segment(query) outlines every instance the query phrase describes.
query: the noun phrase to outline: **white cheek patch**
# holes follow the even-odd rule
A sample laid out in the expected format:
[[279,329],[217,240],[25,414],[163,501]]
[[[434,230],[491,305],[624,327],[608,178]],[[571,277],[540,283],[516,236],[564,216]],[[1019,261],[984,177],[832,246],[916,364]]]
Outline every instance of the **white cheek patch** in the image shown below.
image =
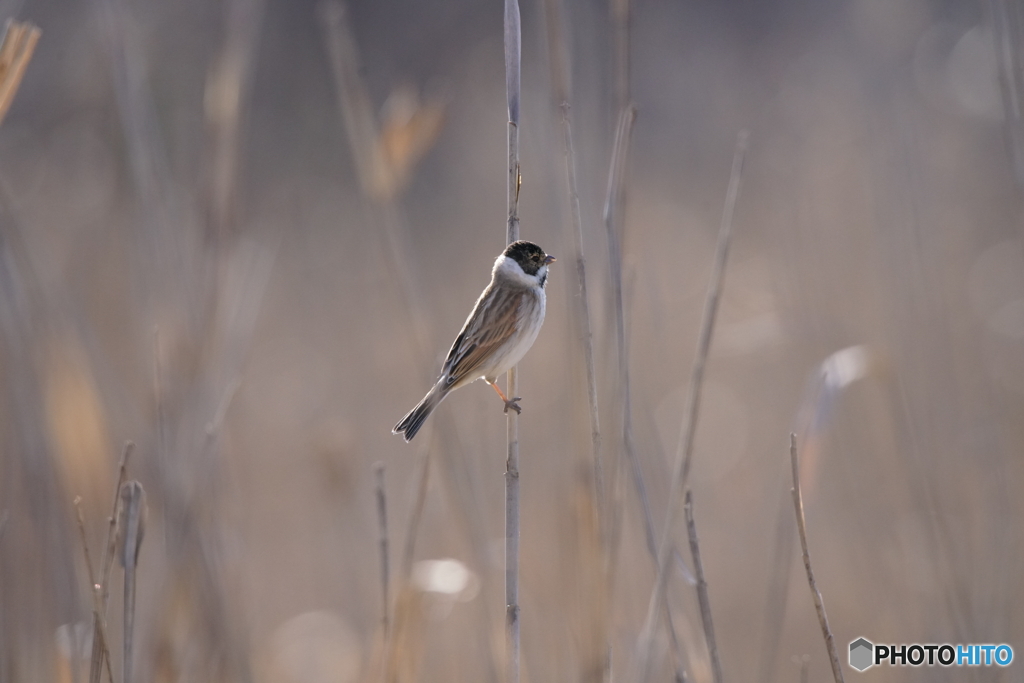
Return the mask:
[[516,261],[501,254],[495,262],[493,273],[501,273],[503,277],[520,284],[525,287],[532,287],[538,285],[538,278],[525,273]]

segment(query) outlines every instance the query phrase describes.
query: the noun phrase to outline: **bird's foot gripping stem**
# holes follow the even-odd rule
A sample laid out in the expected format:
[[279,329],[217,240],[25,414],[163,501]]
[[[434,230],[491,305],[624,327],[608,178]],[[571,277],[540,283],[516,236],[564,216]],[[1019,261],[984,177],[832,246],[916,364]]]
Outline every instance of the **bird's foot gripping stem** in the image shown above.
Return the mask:
[[514,410],[517,414],[521,414],[522,410],[521,406],[518,405],[518,401],[520,401],[522,397],[515,397],[511,399],[508,399],[498,386],[494,383],[488,382],[498,394],[504,404],[504,408],[503,412],[507,414],[510,409]]

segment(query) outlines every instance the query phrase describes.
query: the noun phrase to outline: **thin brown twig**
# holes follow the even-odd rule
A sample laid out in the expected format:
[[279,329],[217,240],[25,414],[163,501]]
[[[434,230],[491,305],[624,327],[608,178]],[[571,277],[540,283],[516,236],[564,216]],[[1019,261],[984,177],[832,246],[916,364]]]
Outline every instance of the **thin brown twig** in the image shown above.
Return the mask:
[[804,511],[799,476],[799,465],[795,432],[790,434],[790,454],[793,482],[792,495],[801,545],[804,565],[822,633],[829,656],[834,678],[836,683],[843,683],[843,676],[833,636],[829,626],[821,594],[817,587],[813,572],[809,554]]
[[720,660],[713,625],[707,585],[700,553],[699,544],[693,512],[692,492],[688,489],[685,495],[685,516],[690,548],[697,580],[696,587],[702,622],[710,658],[714,683],[722,683],[723,679]]
[[[96,582],[95,574],[91,557],[88,547],[83,513],[81,507],[81,496],[75,498],[73,502],[76,512],[76,517],[84,554],[93,605],[94,645],[94,652],[91,666],[101,669],[103,660],[105,661],[109,682],[113,682],[105,625],[101,609],[100,586]],[[97,649],[102,654],[98,664],[95,653]]]
[[733,161],[730,180],[721,222],[712,273],[705,301],[697,349],[687,396],[687,407],[673,471],[667,512],[658,551],[658,570],[640,637],[635,683],[646,683],[660,609],[665,600],[669,571],[674,554],[673,533],[679,514],[679,502],[688,482],[705,368],[712,338],[730,245],[734,212],[738,197],[742,171],[749,135],[746,130],[738,135]]

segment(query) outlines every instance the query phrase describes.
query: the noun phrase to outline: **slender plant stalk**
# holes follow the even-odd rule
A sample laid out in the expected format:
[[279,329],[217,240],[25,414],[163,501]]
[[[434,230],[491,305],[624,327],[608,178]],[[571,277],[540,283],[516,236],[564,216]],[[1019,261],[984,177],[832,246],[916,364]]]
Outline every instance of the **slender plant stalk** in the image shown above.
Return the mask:
[[0,45],[0,123],[2,123],[12,103],[41,34],[40,29],[31,23],[8,20],[3,41]]
[[[153,395],[155,408],[156,430],[156,468],[161,480],[167,478],[168,462],[168,448],[166,411],[164,403],[163,368],[163,359],[161,338],[159,326],[155,325],[153,329],[152,341],[153,361]],[[119,488],[115,493],[115,497],[119,495]]]
[[584,251],[582,218],[578,190],[569,95],[570,72],[559,0],[544,0],[546,16],[554,100],[559,109],[563,138],[563,149],[572,227],[573,244],[579,294],[577,298],[578,305],[580,345],[584,354],[590,424],[595,497],[598,502],[599,519],[604,530],[605,518],[604,501],[606,494],[601,455],[601,437],[593,343],[593,337]]
[[593,337],[584,251],[582,221],[578,191],[570,102],[571,62],[565,40],[560,0],[545,0],[545,9],[554,102],[559,109],[563,141],[563,152],[572,225],[572,234],[579,292],[576,298],[579,341],[584,357],[591,434],[592,494],[595,505],[598,537],[600,544],[600,584],[605,594],[604,599],[594,602],[598,607],[595,614],[598,618],[588,626],[595,633],[594,646],[600,648],[589,653],[594,659],[583,662],[584,680],[609,681],[611,676],[610,609],[611,584],[610,565],[611,551],[608,497],[609,493],[604,473],[601,451],[601,434],[593,344]]
[[[395,194],[399,189],[376,142],[380,134],[369,93],[360,73],[358,45],[349,22],[346,3],[329,0],[320,4],[318,8],[341,117],[352,153],[363,194],[384,238],[384,261],[412,330],[413,352],[418,361],[417,366],[430,371],[434,357],[430,323],[424,313],[429,307],[421,305],[418,287],[413,278],[417,266],[404,247],[404,220]],[[463,449],[449,414],[441,409],[434,417],[437,426],[434,438],[423,459],[417,478],[417,494],[408,520],[396,582],[396,601],[400,601],[405,587],[410,581],[416,544],[432,470],[437,466],[444,481],[460,499],[460,504],[454,507],[471,538],[481,566],[486,565],[487,537],[479,518],[466,512],[480,507],[472,497],[473,490],[455,480]],[[389,661],[393,662],[403,654],[394,651],[400,634],[410,630],[400,622],[415,612],[396,608],[392,618]],[[488,680],[497,680],[502,656],[500,640],[488,637],[486,641],[490,652]],[[493,608],[486,602],[481,604],[488,624],[487,612]],[[397,675],[393,666],[387,676]]]
[[898,404],[902,419],[906,443],[903,451],[909,455],[906,476],[916,505],[924,511],[925,529],[928,536],[928,547],[933,549],[932,564],[940,574],[942,585],[951,586],[950,590],[944,591],[951,621],[956,635],[962,642],[977,629],[972,625],[970,599],[966,593],[964,583],[959,577],[953,564],[954,558],[958,557],[954,542],[955,534],[940,513],[940,501],[935,482],[931,479],[932,471],[922,450],[920,438],[916,431],[907,393],[906,380],[896,372],[893,401]]
[[609,4],[611,29],[613,34],[613,83],[614,91],[613,111],[619,113],[631,104],[630,78],[630,0],[610,0]]
[[617,555],[620,536],[622,511],[621,476],[623,456],[632,463],[636,458],[632,434],[632,419],[630,378],[626,340],[620,236],[625,214],[625,192],[631,136],[637,113],[635,107],[629,105],[620,114],[615,137],[610,165],[603,217],[607,235],[612,298],[616,337],[618,382],[620,396],[618,402],[621,408],[622,449],[612,463],[609,487],[608,544],[609,590],[614,583],[614,559]]
[[88,547],[83,514],[81,508],[81,497],[76,497],[73,502],[76,512],[76,517],[83,550],[93,604],[94,650],[98,647],[101,654],[101,662],[106,660],[106,666],[109,682],[113,683],[113,679],[110,664],[109,652],[107,646],[108,641],[102,613],[100,593],[102,588],[97,584],[91,556]]
[[379,537],[379,544],[382,598],[382,625],[385,641],[388,637],[390,628],[389,619],[390,599],[389,592],[390,578],[389,555],[389,539],[387,519],[387,508],[385,482],[385,465],[381,462],[377,462],[374,467],[377,509]]
[[608,526],[607,492],[601,453],[601,435],[593,344],[593,337],[583,241],[583,230],[576,172],[576,161],[573,140],[569,87],[571,77],[570,62],[564,34],[560,0],[545,0],[546,29],[549,47],[553,100],[560,112],[566,180],[572,226],[572,232],[578,291],[576,302],[579,343],[583,350],[591,434],[591,494],[596,512],[599,561],[595,564],[600,574],[598,585],[605,589],[604,599],[590,601],[595,607],[595,617],[586,625],[594,635],[594,650],[588,652],[583,663],[584,679],[610,681],[611,656],[610,629],[611,618],[610,593],[608,589]]
[[778,627],[786,621],[786,606],[789,594],[789,582],[792,566],[793,539],[790,512],[790,501],[781,496],[776,514],[775,535],[768,581],[768,591],[763,620],[763,632],[759,660],[759,683],[770,683],[775,680],[774,676],[783,629]]
[[385,683],[407,680],[401,673],[407,668],[411,658],[411,653],[416,651],[409,641],[419,610],[409,607],[417,603],[409,597],[416,594],[410,586],[415,554],[415,548],[430,482],[430,473],[433,466],[433,449],[429,449],[421,460],[420,469],[416,477],[417,487],[416,494],[408,520],[397,583],[394,612],[394,619],[390,629],[390,637],[385,640],[385,649],[382,676]]
[[720,661],[713,624],[707,585],[701,558],[697,533],[693,512],[692,492],[688,489],[685,495],[685,515],[691,553],[697,580],[697,590],[702,622],[710,658],[714,683],[722,683],[723,679]]
[[1024,186],[1024,122],[1022,108],[1024,104],[1024,49],[1021,44],[1024,39],[1024,17],[1018,4],[1012,0],[990,0],[990,13],[1004,116],[1004,129],[1018,187]]
[[795,432],[790,434],[790,455],[793,481],[792,496],[801,545],[804,565],[822,633],[829,656],[835,682],[843,683],[843,675],[832,633],[829,626],[821,594],[817,587],[813,572],[809,553],[804,512],[799,475],[799,464]]
[[114,492],[110,516],[108,520],[108,525],[106,543],[106,552],[103,563],[103,574],[102,578],[103,592],[102,596],[104,610],[106,608],[109,597],[109,589],[110,577],[117,545],[117,536],[118,514],[120,499],[120,490],[126,479],[128,460],[134,451],[135,443],[128,441],[124,445],[118,471],[118,480]]
[[[777,626],[785,623],[790,586],[790,579],[794,538],[792,532],[791,497],[782,496],[779,500],[775,529],[775,540],[768,584],[760,658],[759,683],[769,683],[775,680],[774,674],[783,630]],[[813,427],[822,393],[824,376],[819,368],[817,375],[805,391],[795,422],[795,432],[806,436]]]
[[[518,422],[518,412],[510,410],[507,414],[507,441],[505,523],[506,679],[506,683],[518,683],[520,679],[520,611],[518,598],[519,578],[520,500]],[[506,243],[510,244],[519,239],[518,201],[521,177],[520,172],[518,133],[520,104],[521,52],[521,30],[518,0],[504,0],[504,43],[508,121],[507,209]],[[513,400],[517,394],[517,368],[513,367],[507,372],[507,395]]]
[[658,615],[665,600],[668,576],[674,552],[673,542],[675,525],[679,515],[679,503],[682,491],[686,490],[692,457],[694,438],[699,412],[702,384],[722,287],[731,238],[734,211],[737,202],[748,138],[748,131],[742,131],[738,136],[720,229],[712,273],[705,301],[696,355],[692,371],[683,426],[672,477],[667,514],[658,551],[658,572],[652,592],[644,625],[641,632],[635,683],[647,683]]
[[[620,236],[624,222],[626,182],[631,136],[637,113],[635,107],[627,103],[620,113],[614,141],[604,208],[604,221],[608,242],[617,351],[618,380],[620,396],[622,436],[622,449],[613,464],[609,495],[611,502],[608,516],[609,538],[606,560],[609,592],[613,591],[615,576],[615,563],[621,538],[621,521],[623,510],[621,483],[623,456],[629,464],[632,477],[644,515],[645,531],[653,559],[657,560],[653,538],[653,522],[647,502],[646,490],[633,438],[631,386],[625,328],[625,303],[623,290],[622,257]],[[673,655],[677,664],[676,679],[683,678],[681,650],[674,625],[666,603],[666,612],[669,616],[668,626]],[[623,24],[617,45],[617,51],[628,49],[628,28]],[[618,87],[628,89],[628,80],[622,71]],[[611,661],[609,657],[605,680],[611,679]],[[628,3],[620,3],[618,10],[628,12]]]
[[[104,556],[102,561],[98,615],[100,622],[100,628],[105,630],[107,608],[109,597],[110,576],[116,552],[120,497],[121,487],[126,479],[127,463],[136,445],[129,440],[123,447],[118,470],[118,479],[114,491],[108,525]],[[99,683],[104,660],[110,668],[106,638],[102,636],[102,642],[94,641],[90,669],[90,683]],[[91,586],[95,589],[96,583],[90,579]]]
[[121,488],[122,512],[122,550],[120,558],[124,573],[124,615],[123,619],[124,653],[122,683],[133,683],[134,627],[136,586],[136,572],[138,557],[145,529],[145,491],[138,481],[128,481]]
[[584,253],[582,223],[577,185],[569,101],[563,100],[560,106],[568,190],[573,227],[572,231],[576,265],[577,280],[579,288],[578,311],[580,318],[580,342],[583,349],[586,369],[587,393],[590,418],[592,459],[594,476],[594,487],[597,495],[599,514],[603,530],[605,522],[604,498],[606,494],[601,455],[601,437],[593,344],[593,338]]
[[[606,500],[608,495],[601,457],[601,439],[591,318],[583,243],[582,221],[577,186],[569,92],[571,80],[570,60],[566,46],[560,0],[544,0],[554,100],[560,109],[566,170],[579,294],[580,342],[584,355],[590,416],[595,496],[603,538],[607,553],[609,524]],[[622,214],[621,209],[625,178],[621,164],[616,161],[625,155],[615,151],[627,143],[628,130],[619,134],[617,129],[616,141],[613,145],[612,180],[606,202],[619,209],[608,212],[606,220]],[[628,448],[633,479],[641,503],[648,548],[654,560],[657,552],[651,512],[641,469],[634,449]],[[620,34],[617,51],[628,52],[628,4],[617,1],[617,7],[613,8]],[[678,662],[682,661],[679,643],[669,613],[669,628],[673,651]],[[628,66],[620,72],[620,89],[628,96]],[[635,109],[628,107],[627,112],[629,126],[635,119]],[[630,424],[627,433],[632,447],[632,429]],[[606,657],[605,666],[610,666],[611,659]],[[611,671],[605,671],[606,680]]]
[[204,202],[207,238],[213,245],[223,246],[235,229],[238,216],[237,201],[240,148],[244,135],[245,109],[252,80],[265,0],[229,0],[224,3],[225,32],[219,53],[208,68],[205,92],[205,119],[206,129],[204,159],[206,182]]
[[[653,559],[657,562],[657,553],[653,522],[642,472],[633,437],[632,399],[628,345],[625,330],[625,301],[622,268],[622,254],[620,236],[625,219],[626,183],[631,136],[637,113],[635,107],[629,104],[621,111],[614,142],[604,209],[604,220],[608,241],[617,347],[617,359],[620,395],[622,435],[622,454],[629,465],[633,481],[641,507],[648,547]],[[615,579],[615,566],[621,535],[621,521],[623,510],[621,479],[623,459],[619,457],[614,460],[608,495],[611,500],[610,510],[607,515],[608,537],[607,559],[608,589],[612,593]],[[666,614],[671,647],[676,666],[675,676],[677,680],[684,680],[682,651],[666,598]],[[610,657],[607,662],[606,681],[611,679]],[[622,10],[628,13],[628,5]]]

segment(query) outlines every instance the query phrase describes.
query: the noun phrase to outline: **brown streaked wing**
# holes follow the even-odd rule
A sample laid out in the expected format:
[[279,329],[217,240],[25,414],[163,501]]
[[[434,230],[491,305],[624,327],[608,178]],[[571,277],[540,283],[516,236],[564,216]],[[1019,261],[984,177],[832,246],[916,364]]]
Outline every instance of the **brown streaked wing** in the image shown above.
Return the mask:
[[475,379],[481,375],[487,364],[488,359],[513,336],[516,330],[517,312],[528,290],[516,289],[511,291],[504,290],[492,299],[487,293],[482,297],[475,312],[452,348],[445,365],[448,375],[448,385],[454,385],[468,378]]

